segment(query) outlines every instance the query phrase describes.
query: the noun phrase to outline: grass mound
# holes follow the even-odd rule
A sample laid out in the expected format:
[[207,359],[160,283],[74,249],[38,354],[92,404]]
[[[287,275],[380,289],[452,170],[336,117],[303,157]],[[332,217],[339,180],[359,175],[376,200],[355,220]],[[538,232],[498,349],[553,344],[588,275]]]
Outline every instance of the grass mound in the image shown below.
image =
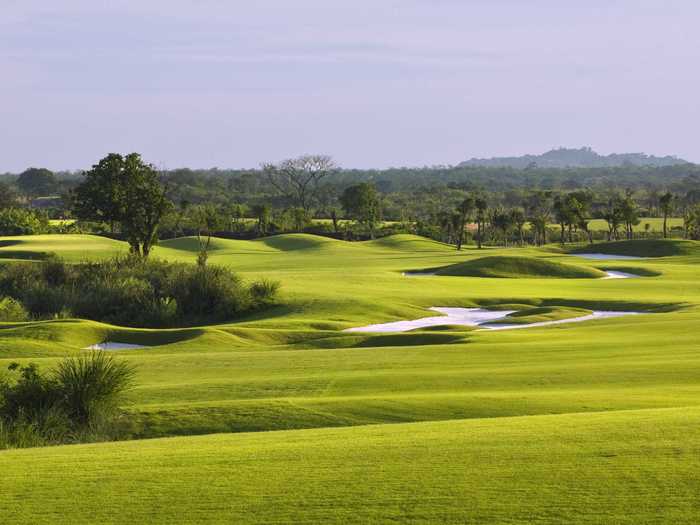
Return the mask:
[[498,278],[600,278],[605,277],[605,273],[594,268],[585,267],[528,257],[510,256],[489,256],[451,265],[434,270],[435,275],[446,276],[460,276]]
[[296,234],[287,234],[275,235],[254,241],[255,243],[262,244],[281,251],[290,251],[316,249],[343,242],[335,239],[309,234],[304,234],[298,233]]
[[396,250],[413,252],[428,251],[453,251],[454,247],[421,236],[410,234],[397,234],[361,243],[366,246],[385,248]]
[[597,253],[613,255],[617,255],[641,257],[660,257],[684,255],[692,255],[700,253],[700,242],[687,240],[657,239],[659,240],[633,240],[609,242],[580,247],[575,249],[570,253]]
[[606,271],[617,271],[631,274],[642,277],[657,277],[662,275],[662,272],[641,267],[631,266],[613,266],[609,267],[608,266],[604,267],[600,267],[601,270]]
[[94,235],[62,235],[36,235],[5,237],[0,242],[0,259],[20,259],[39,260],[47,258],[49,254],[56,254],[69,261],[85,260],[87,258],[107,258],[127,251],[127,245],[123,242]]
[[488,323],[497,325],[502,324],[506,325],[513,324],[528,324],[551,321],[570,319],[592,314],[592,311],[584,308],[566,307],[558,307],[541,307],[529,308],[512,313],[504,318]]

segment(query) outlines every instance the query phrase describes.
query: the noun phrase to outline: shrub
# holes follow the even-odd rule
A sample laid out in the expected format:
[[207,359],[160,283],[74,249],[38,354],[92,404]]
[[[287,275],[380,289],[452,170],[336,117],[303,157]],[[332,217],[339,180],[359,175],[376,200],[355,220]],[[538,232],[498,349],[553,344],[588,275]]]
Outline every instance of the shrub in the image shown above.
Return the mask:
[[280,282],[273,281],[266,279],[261,279],[261,280],[253,282],[250,287],[250,291],[253,301],[259,305],[270,304],[275,300],[280,286]]
[[29,314],[22,304],[18,301],[9,297],[0,299],[0,322],[16,322],[27,321],[29,318]]
[[70,421],[77,426],[83,426],[99,424],[103,423],[105,419],[113,415],[120,396],[132,385],[135,375],[135,368],[123,361],[116,361],[102,351],[96,351],[86,355],[66,359],[59,363],[54,372],[53,376],[61,396],[62,407]]
[[216,322],[232,319],[236,314],[251,309],[252,301],[250,290],[243,285],[240,279],[232,272],[226,268],[212,265],[192,267],[182,265],[173,280],[172,295],[177,303],[180,315],[186,319]]
[[[279,288],[279,284],[266,280],[258,281],[249,286],[228,268],[214,265],[199,266],[130,257],[119,257],[111,260],[70,265],[52,256],[46,261],[34,263],[14,263],[0,267],[0,296],[8,296],[25,309],[27,315],[38,319],[69,315],[128,326],[165,327],[226,321],[272,303]],[[26,318],[19,309],[14,309],[19,321]],[[0,321],[2,316],[0,303]]]
[[44,233],[48,230],[48,217],[43,213],[22,208],[4,208],[0,210],[0,235],[28,235]]
[[6,378],[0,378],[0,448],[36,446],[48,444],[103,439],[111,434],[120,396],[133,384],[135,369],[125,362],[115,360],[103,352],[93,352],[86,355],[67,359],[59,363],[57,367],[48,374],[42,374],[34,363],[23,367],[14,362],[7,368],[20,376],[13,382]]

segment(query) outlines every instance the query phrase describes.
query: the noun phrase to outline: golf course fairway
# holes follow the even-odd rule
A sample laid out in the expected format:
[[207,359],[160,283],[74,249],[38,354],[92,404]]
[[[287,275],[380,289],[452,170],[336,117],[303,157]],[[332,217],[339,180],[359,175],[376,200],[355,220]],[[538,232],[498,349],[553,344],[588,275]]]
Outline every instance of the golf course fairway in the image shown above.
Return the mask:
[[[630,523],[698,523],[700,515],[700,243],[689,241],[639,241],[577,246],[573,252],[636,256],[640,259],[587,260],[559,246],[528,248],[456,248],[410,234],[354,243],[302,234],[288,234],[251,241],[213,239],[208,263],[229,266],[245,280],[265,278],[281,283],[278,305],[227,324],[159,330],[120,327],[89,320],[69,319],[0,324],[0,371],[14,361],[50,367],[60,359],[106,341],[134,346],[111,353],[137,367],[136,384],[123,404],[126,441],[0,451],[0,523]],[[347,332],[352,328],[434,316],[433,307],[509,311],[520,324],[564,319],[596,311],[636,312],[628,316],[500,331],[450,325],[400,332]],[[70,262],[107,258],[127,250],[124,243],[89,235],[46,235],[0,238],[0,264],[33,264],[53,252]],[[161,241],[151,256],[168,260],[195,263],[198,247],[195,238]],[[411,278],[403,274],[437,268],[464,270]],[[621,279],[599,278],[615,270],[639,276]]]

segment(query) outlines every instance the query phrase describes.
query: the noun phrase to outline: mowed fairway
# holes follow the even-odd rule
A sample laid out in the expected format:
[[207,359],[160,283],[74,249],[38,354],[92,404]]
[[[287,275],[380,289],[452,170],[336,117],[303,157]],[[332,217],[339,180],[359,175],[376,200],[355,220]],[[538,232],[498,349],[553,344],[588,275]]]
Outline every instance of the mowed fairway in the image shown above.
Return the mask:
[[[463,250],[413,236],[395,236],[359,244],[298,234],[251,241],[215,240],[209,261],[231,266],[245,278],[267,277],[282,282],[281,306],[233,324],[172,330],[135,330],[75,319],[8,325],[0,329],[0,365],[31,360],[44,365],[104,340],[142,344],[151,347],[117,354],[138,366],[138,385],[129,396],[130,432],[140,438],[181,437],[0,452],[0,505],[4,510],[2,523],[277,522],[558,523],[696,523],[700,515],[700,343],[696,335],[700,326],[700,243],[669,241],[670,257],[597,262],[566,254],[557,247]],[[636,316],[500,332],[478,331],[463,327],[392,334],[343,333],[345,328],[435,315],[426,309],[433,306],[475,307],[550,306],[645,312]],[[406,277],[402,273],[446,266],[489,256],[525,257],[576,266],[589,278],[432,276]],[[8,238],[0,247],[0,258],[9,259],[56,251],[69,260],[108,256],[123,249],[119,242],[88,236],[45,236]],[[195,261],[196,243],[192,238],[162,242],[153,255],[172,260]],[[597,280],[598,270],[616,270],[642,275],[631,279]]]

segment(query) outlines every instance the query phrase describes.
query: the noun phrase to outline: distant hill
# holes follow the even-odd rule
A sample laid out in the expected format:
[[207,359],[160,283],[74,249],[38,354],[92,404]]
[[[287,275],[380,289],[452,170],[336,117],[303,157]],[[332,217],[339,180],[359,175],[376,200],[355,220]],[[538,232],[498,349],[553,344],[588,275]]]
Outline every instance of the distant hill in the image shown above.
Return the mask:
[[598,154],[589,147],[584,147],[579,149],[571,148],[562,148],[554,149],[540,155],[526,155],[518,157],[498,157],[486,159],[473,158],[458,164],[462,166],[509,167],[521,169],[532,168],[593,168],[627,166],[668,166],[682,164],[688,164],[688,162],[675,156],[658,157],[641,153],[628,153],[618,154],[614,153],[606,156]]

